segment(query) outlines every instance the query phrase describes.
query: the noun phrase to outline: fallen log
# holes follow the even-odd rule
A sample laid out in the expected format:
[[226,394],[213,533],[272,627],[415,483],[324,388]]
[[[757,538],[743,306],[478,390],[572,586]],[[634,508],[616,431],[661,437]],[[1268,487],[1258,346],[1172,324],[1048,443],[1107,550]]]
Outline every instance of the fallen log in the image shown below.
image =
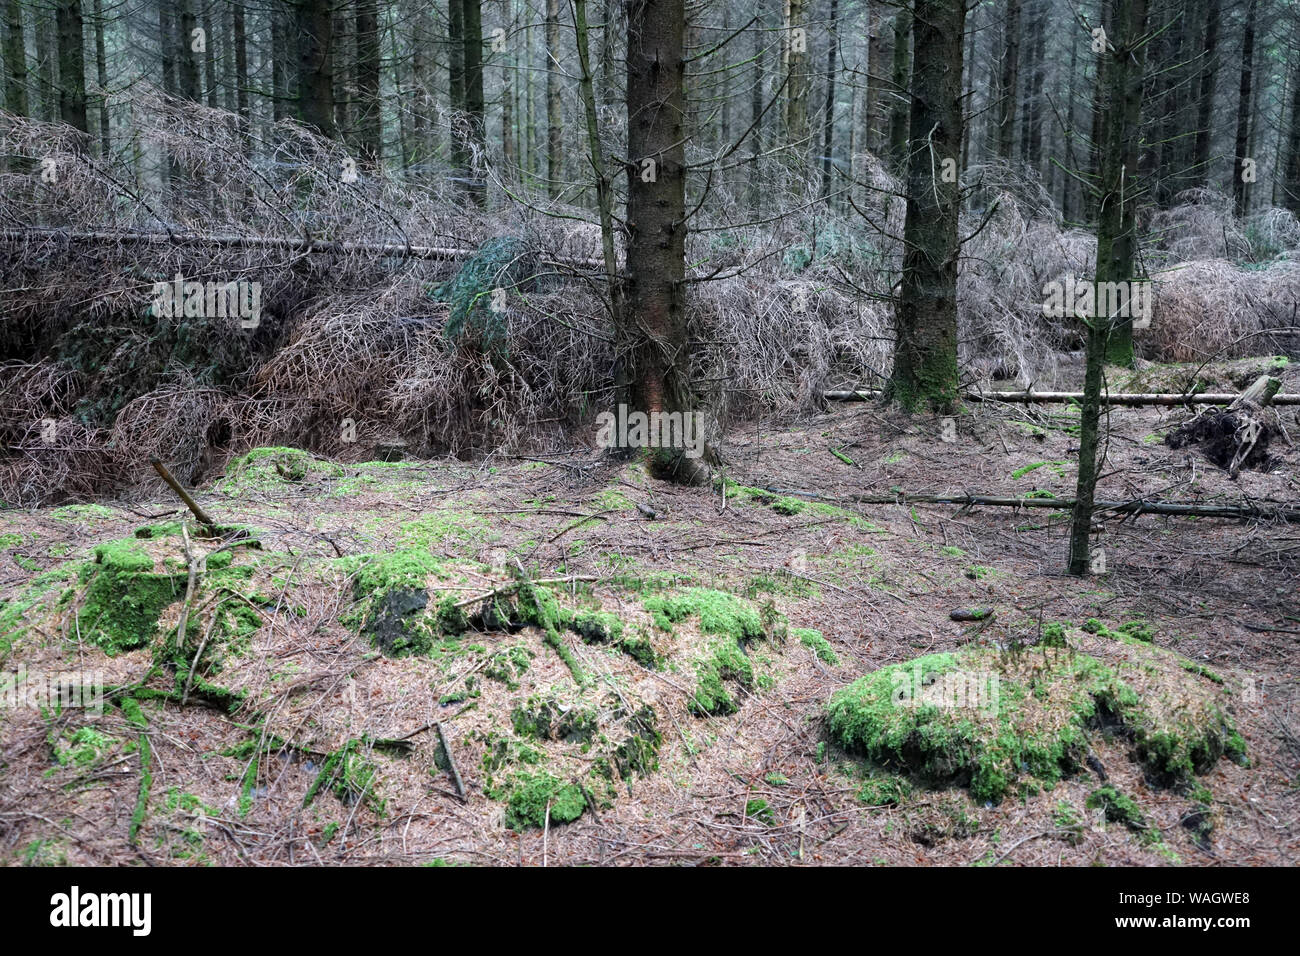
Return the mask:
[[[1273,503],[1270,508],[1249,502],[1232,504],[1156,501],[1133,499],[1125,501],[1096,501],[1094,511],[1131,515],[1149,514],[1171,516],[1228,518],[1233,519],[1274,519],[1300,523],[1300,504]],[[866,504],[935,504],[968,507],[982,506],[1068,510],[1074,506],[1074,498],[1019,497],[977,494],[907,494],[848,495],[834,498],[797,489],[769,487],[765,489],[774,493]]]
[[[76,231],[59,229],[32,228],[0,230],[0,241],[15,243],[41,239],[94,244],[205,246],[221,248],[265,250],[279,250],[312,254],[364,254],[441,261],[461,261],[472,257],[478,250],[471,248],[415,245],[407,243],[364,241],[332,241],[314,238],[155,232]],[[547,261],[553,264],[604,270],[603,260],[577,257],[556,257]]]
[[[1229,405],[1242,397],[1238,393],[1202,392],[1198,393],[1102,393],[1102,405],[1123,406],[1188,406],[1198,404]],[[1031,390],[1005,391],[966,390],[962,392],[962,399],[974,402],[1002,402],[1023,404],[1044,403],[1083,403],[1083,393],[1066,391],[1035,391]],[[876,389],[856,390],[826,390],[822,396],[829,401],[872,401],[882,396],[882,390]],[[1269,405],[1300,405],[1300,393],[1279,393],[1273,394]]]

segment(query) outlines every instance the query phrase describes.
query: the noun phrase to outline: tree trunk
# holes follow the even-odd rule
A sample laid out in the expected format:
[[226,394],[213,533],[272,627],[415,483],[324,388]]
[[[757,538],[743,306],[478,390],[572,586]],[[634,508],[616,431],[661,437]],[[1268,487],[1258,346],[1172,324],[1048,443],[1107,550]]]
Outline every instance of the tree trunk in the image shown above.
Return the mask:
[[560,51],[559,0],[547,0],[545,28],[546,70],[547,156],[547,191],[550,198],[558,198],[562,191],[563,181],[561,144],[562,130],[562,112],[559,64]]
[[272,4],[269,15],[271,24],[272,119],[275,123],[289,117],[289,83],[287,66],[289,59],[285,20],[279,4]]
[[863,147],[865,151],[878,154],[882,146],[881,98],[880,92],[886,78],[882,32],[884,28],[884,4],[879,0],[869,0],[867,11],[868,30],[867,51],[868,60],[864,109],[866,121],[863,131]]
[[1193,163],[1193,181],[1202,186],[1207,185],[1209,180],[1210,149],[1212,137],[1213,107],[1215,86],[1218,68],[1217,46],[1220,21],[1220,0],[1209,0],[1205,40],[1202,55],[1204,59],[1200,74],[1197,98],[1197,122]]
[[1002,160],[1010,162],[1015,144],[1016,112],[1018,96],[1019,74],[1020,22],[1021,0],[1008,0],[1004,34],[1004,44],[1000,75],[999,95],[997,152]]
[[805,22],[805,0],[786,0],[786,16],[784,46],[786,57],[786,144],[792,149],[792,159],[800,159],[807,156],[809,132],[807,100],[810,85],[807,65],[808,53],[808,41]]
[[[59,108],[61,121],[72,126],[83,134],[89,134],[86,102],[83,23],[80,0],[60,0],[56,12],[59,66]],[[88,137],[78,141],[81,148],[88,146]]]
[[[1103,90],[1104,140],[1100,149],[1100,192],[1097,257],[1095,271],[1096,282],[1127,282],[1133,279],[1136,246],[1135,185],[1139,142],[1146,45],[1147,0],[1117,0],[1107,24],[1108,48],[1102,59],[1101,81]],[[1098,467],[1097,457],[1103,365],[1107,358],[1122,364],[1132,362],[1131,319],[1100,314],[1087,317],[1087,351],[1083,407],[1081,417],[1076,500],[1072,515],[1069,572],[1080,576],[1090,569],[1090,529]]]
[[5,60],[7,71],[5,90],[5,99],[6,109],[11,113],[18,116],[28,116],[27,75],[23,10],[20,0],[7,0],[6,12]]
[[903,168],[907,162],[908,152],[909,121],[913,91],[909,91],[908,80],[910,65],[910,46],[912,30],[912,15],[908,7],[902,6],[895,14],[893,24],[893,42],[890,98],[891,102],[889,132],[890,156],[896,167]]
[[193,48],[195,44],[198,22],[193,9],[192,0],[183,0],[179,5],[179,32],[177,38],[178,87],[180,96],[192,102],[200,102],[201,93],[198,54]]
[[242,132],[246,138],[249,134],[250,106],[249,99],[249,83],[247,49],[246,22],[242,0],[233,0],[232,5],[232,33],[235,61],[236,106],[240,117]]
[[482,33],[480,0],[462,0],[463,10],[464,49],[466,134],[469,143],[467,170],[471,181],[468,185],[470,196],[477,205],[484,206],[486,199],[486,185],[480,168],[485,161],[486,140],[485,117],[485,102],[482,63]]
[[824,115],[821,197],[824,201],[829,198],[831,187],[832,163],[832,154],[834,142],[835,84],[837,42],[836,33],[838,13],[838,0],[830,0],[829,30],[827,40],[827,88]]
[[357,0],[355,22],[357,61],[357,84],[356,141],[362,157],[368,164],[377,165],[382,152],[382,104],[380,98],[380,44],[377,0]]
[[94,34],[97,84],[99,88],[98,103],[100,158],[107,160],[111,154],[110,121],[107,98],[108,82],[105,37],[105,23],[103,15],[102,0],[93,0]]
[[1241,217],[1246,214],[1249,198],[1249,192],[1245,174],[1250,161],[1249,150],[1250,111],[1252,99],[1254,44],[1257,7],[1257,0],[1249,0],[1244,30],[1239,85],[1239,95],[1235,139],[1235,160],[1232,172],[1232,187],[1236,216]]
[[[501,133],[503,167],[501,175],[504,180],[511,182],[518,164],[514,126],[514,77],[516,61],[512,46],[512,51],[505,59],[502,71],[502,94],[501,98],[502,110]],[[512,0],[503,0],[503,23],[508,35],[513,33],[514,17]]]
[[1286,208],[1300,217],[1300,63],[1297,64],[1291,78],[1291,113],[1285,154],[1286,162],[1282,201]]
[[958,272],[960,192],[955,172],[962,141],[963,119],[961,89],[965,0],[916,0],[914,17],[915,59],[912,71],[904,263],[897,312],[893,370],[889,384],[889,398],[910,409],[926,406],[937,411],[951,411],[958,398],[956,281]]
[[214,110],[221,107],[219,96],[221,84],[217,77],[216,50],[216,34],[213,29],[210,8],[206,8],[202,16],[204,81],[207,105]]
[[327,139],[335,138],[332,55],[333,25],[329,0],[297,0],[296,19],[299,52],[298,61],[298,118],[303,124],[314,128]]
[[[685,26],[684,0],[631,0],[628,6],[627,83],[628,178],[627,223],[629,234],[626,262],[626,321],[619,331],[619,350],[626,358],[632,409],[647,413],[684,412],[690,409],[687,378],[689,362],[685,307],[685,161],[684,122],[686,117],[684,40]],[[697,461],[683,457],[679,442],[651,457],[661,470],[673,471],[678,476],[697,481],[702,472]]]

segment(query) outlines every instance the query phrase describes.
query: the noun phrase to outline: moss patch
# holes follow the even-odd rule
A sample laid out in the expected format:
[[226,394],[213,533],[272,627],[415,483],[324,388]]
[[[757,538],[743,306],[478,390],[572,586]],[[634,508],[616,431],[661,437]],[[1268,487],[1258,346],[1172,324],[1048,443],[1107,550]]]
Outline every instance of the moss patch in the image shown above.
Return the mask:
[[974,799],[998,802],[1023,774],[1050,785],[1079,769],[1093,733],[1119,733],[1132,742],[1134,755],[1154,784],[1174,787],[1209,769],[1220,757],[1241,747],[1217,689],[1190,680],[1174,654],[1139,642],[1120,645],[1093,638],[1087,649],[1107,659],[1070,648],[1009,652],[973,647],[951,653],[930,655],[873,672],[833,695],[826,708],[826,728],[833,743],[886,769],[906,773],[927,784],[968,786]]
[[100,544],[94,550],[94,563],[88,567],[88,581],[78,616],[81,636],[111,655],[145,646],[154,635],[162,612],[185,595],[187,573],[155,573],[155,559],[134,538]]

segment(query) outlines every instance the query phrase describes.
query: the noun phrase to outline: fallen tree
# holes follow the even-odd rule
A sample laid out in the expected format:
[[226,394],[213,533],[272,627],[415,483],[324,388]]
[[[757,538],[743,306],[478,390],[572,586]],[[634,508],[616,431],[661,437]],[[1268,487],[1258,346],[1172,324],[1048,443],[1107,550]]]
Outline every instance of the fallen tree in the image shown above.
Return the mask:
[[[1226,518],[1231,519],[1267,519],[1300,522],[1300,505],[1276,502],[1256,503],[1245,501],[1229,504],[1158,501],[1132,499],[1125,501],[1098,501],[1094,503],[1094,512],[1106,511],[1127,515],[1149,514],[1170,516]],[[835,497],[797,489],[766,487],[771,493],[866,504],[925,504],[958,505],[965,509],[980,506],[1067,510],[1073,507],[1076,499],[1055,497],[1020,497],[985,494],[935,494],[905,493],[850,495]]]
[[[1243,397],[1237,393],[1203,392],[1171,393],[1103,393],[1101,397],[1102,404],[1116,406],[1188,406],[1198,404],[1229,405]],[[1000,402],[1026,404],[1043,403],[1069,403],[1082,404],[1084,392],[1062,391],[1036,391],[1031,390],[999,391],[965,390],[961,397],[965,400],[975,402]],[[821,393],[827,401],[870,401],[879,399],[883,391],[876,389],[856,390],[828,390]],[[1300,393],[1279,393],[1273,395],[1268,405],[1300,405]]]

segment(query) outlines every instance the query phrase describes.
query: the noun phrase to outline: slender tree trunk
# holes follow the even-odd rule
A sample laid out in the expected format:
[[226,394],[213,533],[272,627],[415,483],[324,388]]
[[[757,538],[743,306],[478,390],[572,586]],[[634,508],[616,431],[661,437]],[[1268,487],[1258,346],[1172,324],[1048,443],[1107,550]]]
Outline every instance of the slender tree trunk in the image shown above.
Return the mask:
[[[1147,0],[1117,0],[1106,26],[1110,44],[1102,60],[1104,139],[1101,150],[1099,221],[1095,278],[1097,283],[1121,282],[1127,284],[1133,277],[1136,255],[1135,174],[1138,158],[1146,45]],[[1094,315],[1087,319],[1087,352],[1083,407],[1081,415],[1076,501],[1072,516],[1069,572],[1080,576],[1090,569],[1090,529],[1098,467],[1097,457],[1103,365],[1107,358],[1132,364],[1131,319],[1104,314],[1102,302],[1095,301]]]
[[882,146],[881,89],[886,80],[883,35],[885,5],[879,0],[868,0],[867,13],[868,30],[867,51],[867,73],[864,109],[866,120],[863,131],[863,147],[867,152],[879,153]]
[[836,74],[838,0],[830,0],[829,31],[827,39],[827,88],[824,113],[824,123],[821,196],[823,200],[828,199],[831,190],[832,156],[834,141],[834,130]]
[[471,182],[469,189],[470,196],[477,205],[482,206],[486,203],[486,187],[484,175],[479,168],[486,161],[485,101],[482,62],[482,33],[480,0],[462,0],[463,8],[465,91],[465,107],[468,142],[470,146],[467,168]]
[[997,153],[1001,159],[1009,162],[1013,155],[1015,136],[1019,78],[1020,26],[1021,0],[1008,0],[1004,31],[1004,42],[1000,74],[999,93]]
[[214,110],[220,107],[220,90],[221,84],[217,77],[216,51],[217,43],[217,35],[213,29],[210,7],[204,9],[201,20],[202,34],[204,81],[207,105]]
[[33,12],[35,36],[38,103],[38,114],[41,119],[54,122],[59,119],[59,112],[57,34],[55,20],[48,8],[36,7]]
[[356,0],[355,23],[357,58],[357,93],[356,138],[360,153],[367,163],[377,165],[381,156],[383,135],[382,124],[382,104],[380,98],[380,42],[377,0]]
[[1200,74],[1197,98],[1197,122],[1193,166],[1193,179],[1198,185],[1205,186],[1209,180],[1210,149],[1212,138],[1213,108],[1215,87],[1218,67],[1217,47],[1220,18],[1220,0],[1209,0],[1206,31],[1203,52],[1204,59]]
[[901,168],[907,163],[908,151],[909,121],[913,91],[909,90],[908,77],[910,70],[910,45],[913,31],[912,14],[908,7],[902,6],[895,14],[893,24],[893,46],[890,99],[891,103],[889,133],[890,155],[895,166]]
[[198,53],[195,49],[197,37],[195,32],[198,28],[198,22],[193,9],[192,0],[181,0],[179,7],[179,34],[177,38],[177,56],[179,95],[192,102],[200,102],[201,91]]
[[809,128],[807,102],[810,85],[810,79],[807,64],[809,46],[805,21],[805,0],[785,0],[786,14],[784,46],[786,58],[786,123],[787,145],[793,149],[792,158],[806,157],[808,151]]
[[290,114],[289,102],[290,98],[288,74],[289,51],[286,36],[286,19],[280,4],[273,2],[270,9],[271,35],[272,109],[273,122],[278,122],[288,118]]
[[[503,168],[501,177],[508,182],[512,181],[519,161],[517,152],[514,125],[514,78],[516,59],[511,45],[511,52],[504,60],[502,71],[502,120],[501,133]],[[503,0],[503,24],[508,34],[513,32],[514,23],[513,0]]]
[[1290,83],[1291,87],[1291,99],[1290,120],[1285,152],[1285,170],[1282,199],[1284,206],[1294,214],[1300,217],[1300,63],[1296,63]]
[[[89,134],[86,99],[84,49],[84,32],[80,0],[61,0],[56,11],[59,57],[59,103],[61,120],[84,134]],[[88,146],[88,137],[80,141],[81,148]]]
[[555,199],[561,194],[563,183],[562,160],[562,111],[559,64],[560,53],[559,0],[547,0],[545,30],[546,67],[547,165],[548,196]]
[[249,80],[247,50],[246,21],[243,0],[232,0],[232,37],[234,45],[236,105],[240,120],[243,135],[247,138],[249,134],[250,111],[249,94]]
[[912,77],[903,273],[897,310],[894,364],[888,390],[890,398],[907,408],[926,406],[937,411],[950,411],[958,401],[957,326],[956,284],[958,271],[960,194],[956,171],[961,146],[963,121],[961,89],[965,0],[915,0],[913,25],[915,54]]
[[299,52],[298,61],[298,107],[299,119],[303,124],[314,128],[327,139],[335,138],[332,54],[333,32],[333,20],[328,0],[297,0],[296,19]]
[[1045,4],[1040,0],[1030,20],[1030,35],[1032,67],[1027,78],[1028,93],[1024,115],[1025,127],[1025,161],[1036,172],[1041,174],[1042,160],[1042,116],[1044,100],[1043,94],[1045,78],[1044,60],[1045,56],[1046,32],[1045,24],[1046,16]]
[[615,72],[616,56],[615,42],[617,35],[616,25],[620,6],[615,0],[603,0],[603,19],[600,73],[601,99],[604,106],[613,107],[618,103]]
[[586,7],[586,0],[571,0],[575,19],[575,35],[580,73],[580,90],[586,119],[589,159],[596,185],[597,205],[601,230],[602,254],[610,296],[609,302],[613,327],[617,329],[623,326],[622,300],[616,251],[613,218],[614,199],[611,179],[600,142],[600,124],[592,75]]
[[103,17],[102,0],[93,0],[94,35],[96,68],[96,79],[99,90],[97,98],[99,129],[100,158],[107,159],[111,154],[110,120],[107,97],[108,81],[105,36],[106,25]]
[[1253,159],[1249,154],[1249,134],[1251,117],[1254,47],[1257,5],[1257,0],[1249,0],[1244,30],[1239,86],[1239,94],[1235,140],[1235,160],[1232,175],[1232,187],[1236,216],[1241,217],[1247,213],[1249,193],[1245,174]]
[[5,99],[6,109],[11,113],[18,116],[27,116],[29,111],[27,88],[27,73],[23,16],[23,8],[19,0],[6,0],[6,11],[5,59],[7,70],[5,89]]

